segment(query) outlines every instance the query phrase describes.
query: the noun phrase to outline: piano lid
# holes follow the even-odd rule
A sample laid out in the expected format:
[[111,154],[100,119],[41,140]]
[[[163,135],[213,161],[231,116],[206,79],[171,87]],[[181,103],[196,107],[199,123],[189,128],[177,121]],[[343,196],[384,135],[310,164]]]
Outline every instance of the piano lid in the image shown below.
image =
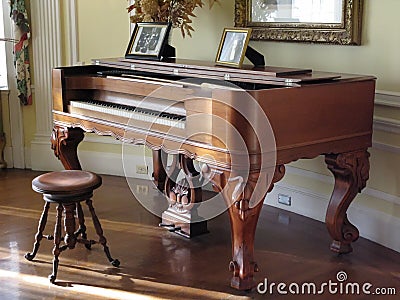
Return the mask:
[[185,77],[204,78],[237,82],[245,82],[263,84],[294,86],[298,86],[304,83],[308,83],[331,80],[340,78],[341,74],[318,72],[314,72],[310,69],[290,68],[270,66],[258,67],[254,67],[250,65],[245,65],[240,69],[218,66],[212,62],[182,59],[170,59],[163,61],[154,61],[133,59],[117,58],[107,58],[103,59],[94,59],[92,64],[122,69],[138,71]]

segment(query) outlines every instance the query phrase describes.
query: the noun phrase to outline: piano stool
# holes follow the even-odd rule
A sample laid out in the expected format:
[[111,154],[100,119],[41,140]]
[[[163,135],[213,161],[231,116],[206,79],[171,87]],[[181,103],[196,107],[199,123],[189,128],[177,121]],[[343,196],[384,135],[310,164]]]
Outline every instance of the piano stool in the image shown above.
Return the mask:
[[[39,223],[32,252],[25,253],[25,258],[30,261],[34,259],[39,249],[40,243],[43,237],[49,240],[54,240],[53,257],[53,272],[48,276],[51,283],[55,282],[57,275],[60,253],[67,249],[71,249],[75,248],[76,243],[83,243],[86,248],[90,250],[92,245],[96,243],[102,244],[105,253],[108,259],[113,266],[118,267],[120,264],[119,260],[112,258],[98,218],[95,213],[92,203],[93,190],[101,186],[102,180],[100,176],[91,172],[76,170],[64,170],[64,171],[45,173],[33,179],[32,184],[32,189],[38,193],[42,193],[45,204]],[[85,201],[91,213],[94,227],[99,238],[98,242],[87,239],[86,229],[83,211],[80,202]],[[57,203],[57,214],[54,235],[43,235],[47,220],[49,208],[51,203]],[[65,238],[61,235],[62,230],[61,219],[64,213]],[[75,212],[78,218],[79,227],[76,231]],[[63,239],[64,244],[60,246]]]

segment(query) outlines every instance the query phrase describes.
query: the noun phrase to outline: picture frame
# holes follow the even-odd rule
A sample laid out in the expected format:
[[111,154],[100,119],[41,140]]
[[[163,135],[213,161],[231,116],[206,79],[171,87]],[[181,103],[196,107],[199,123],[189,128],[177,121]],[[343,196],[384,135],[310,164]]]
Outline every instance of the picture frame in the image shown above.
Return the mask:
[[215,61],[216,65],[221,65],[239,68],[241,68],[246,52],[250,38],[252,30],[251,28],[224,28],[217,53]]
[[[279,41],[309,43],[320,43],[342,45],[361,45],[363,12],[365,4],[363,0],[358,0],[324,1],[325,3],[318,7],[317,1],[315,1],[315,8],[311,7],[302,1],[282,0],[235,0],[235,26],[253,28],[251,40]],[[319,16],[320,20],[311,22],[303,19],[311,15],[307,13],[312,9],[316,9],[312,15]],[[339,21],[333,21],[326,17],[326,13],[339,17]],[[288,8],[279,13],[280,7]],[[288,18],[284,18],[283,14],[288,14]],[[330,9],[326,9],[325,5],[329,5]]]
[[125,54],[125,58],[129,58],[161,60],[166,56],[166,49],[171,48],[168,44],[168,39],[171,28],[171,22],[139,22],[136,23],[132,33],[128,47]]

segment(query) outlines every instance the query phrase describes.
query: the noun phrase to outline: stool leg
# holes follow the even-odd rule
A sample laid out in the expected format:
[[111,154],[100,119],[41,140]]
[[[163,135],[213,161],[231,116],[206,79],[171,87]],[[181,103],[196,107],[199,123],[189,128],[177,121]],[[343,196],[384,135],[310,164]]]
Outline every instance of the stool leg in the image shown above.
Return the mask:
[[76,242],[75,230],[76,226],[74,213],[75,211],[76,206],[75,202],[70,204],[64,204],[65,214],[64,225],[66,234],[64,238],[64,241],[68,248],[71,249],[75,248]]
[[91,199],[89,199],[85,201],[90,211],[95,229],[100,239],[99,238],[99,243],[103,245],[104,251],[109,261],[113,266],[117,267],[121,264],[120,263],[118,259],[113,259],[111,256],[108,246],[106,245],[107,241],[103,234],[103,231],[100,223],[94,210]]
[[33,249],[31,253],[29,253],[29,252],[25,254],[25,258],[30,261],[33,260],[37,253],[39,249],[40,245],[40,241],[42,240],[43,236],[43,232],[45,228],[47,221],[48,213],[50,205],[50,203],[49,202],[45,202],[44,208],[41,217],[39,221],[38,230],[37,234],[35,236],[35,240]]
[[53,271],[51,275],[49,275],[49,279],[51,283],[54,283],[56,279],[57,275],[59,260],[58,258],[60,254],[65,248],[66,247],[62,248],[60,247],[61,239],[61,232],[62,228],[61,221],[63,209],[63,205],[59,203],[57,207],[57,213],[55,229],[54,234],[54,241],[53,256],[54,254],[53,263]]
[[81,204],[79,203],[76,204],[76,209],[79,223],[79,227],[77,231],[76,230],[75,235],[77,238],[80,234],[81,235],[83,240],[87,240],[86,228],[85,223],[84,216]]

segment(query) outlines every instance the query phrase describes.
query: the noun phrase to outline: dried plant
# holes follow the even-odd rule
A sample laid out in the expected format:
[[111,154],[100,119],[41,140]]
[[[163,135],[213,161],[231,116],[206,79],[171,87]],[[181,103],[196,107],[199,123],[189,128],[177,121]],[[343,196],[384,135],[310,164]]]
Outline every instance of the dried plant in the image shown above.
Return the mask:
[[[180,28],[183,37],[188,34],[191,38],[191,32],[195,30],[191,25],[192,21],[192,17],[197,17],[193,12],[196,7],[203,7],[203,0],[135,0],[135,3],[128,7],[128,12],[134,11],[134,14],[130,17],[132,23],[141,22],[171,22],[174,28]],[[210,10],[216,2],[219,3],[219,0],[208,0]]]

